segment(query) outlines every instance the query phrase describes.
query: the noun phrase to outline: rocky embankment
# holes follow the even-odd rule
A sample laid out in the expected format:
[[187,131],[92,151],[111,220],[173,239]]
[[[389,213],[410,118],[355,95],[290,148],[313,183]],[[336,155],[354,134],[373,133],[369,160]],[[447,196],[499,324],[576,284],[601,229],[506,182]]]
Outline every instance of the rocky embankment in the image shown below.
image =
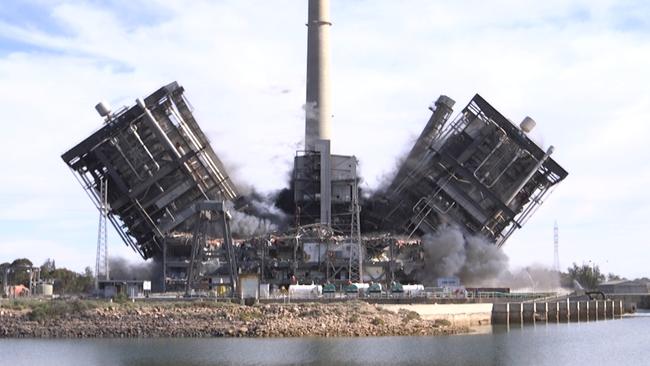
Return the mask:
[[248,337],[353,336],[436,335],[454,334],[468,332],[467,328],[452,327],[445,321],[422,320],[416,313],[404,311],[393,313],[378,306],[356,301],[352,302],[323,304],[314,303],[302,304],[264,304],[252,306],[243,306],[227,303],[206,302],[134,303],[121,304],[79,301],[75,303],[55,301],[30,305],[5,305],[0,308],[0,337],[22,338],[27,337],[63,338],[104,337],[120,338],[129,337]]

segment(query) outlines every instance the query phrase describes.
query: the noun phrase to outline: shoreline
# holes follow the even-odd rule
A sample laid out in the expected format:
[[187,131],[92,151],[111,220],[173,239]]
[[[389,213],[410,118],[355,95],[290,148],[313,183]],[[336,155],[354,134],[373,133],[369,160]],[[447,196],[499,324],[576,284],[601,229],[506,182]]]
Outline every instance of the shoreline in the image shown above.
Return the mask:
[[198,302],[180,302],[114,303],[76,300],[70,301],[56,301],[5,304],[0,309],[0,338],[197,338],[230,337],[266,338],[307,337],[362,337],[385,336],[427,336],[465,334],[472,332],[469,327],[453,326],[446,320],[423,320],[416,312],[403,310],[395,312],[384,309],[380,306],[358,301],[339,303],[261,304],[250,306],[208,301]]

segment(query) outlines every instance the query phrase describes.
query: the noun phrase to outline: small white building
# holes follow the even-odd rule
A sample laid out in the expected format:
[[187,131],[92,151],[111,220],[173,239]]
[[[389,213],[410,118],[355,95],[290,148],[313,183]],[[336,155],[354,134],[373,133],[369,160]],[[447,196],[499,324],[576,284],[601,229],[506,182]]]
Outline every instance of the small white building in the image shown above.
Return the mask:
[[121,294],[133,299],[147,297],[151,291],[151,281],[135,280],[100,280],[98,283],[98,295],[105,298],[111,298]]

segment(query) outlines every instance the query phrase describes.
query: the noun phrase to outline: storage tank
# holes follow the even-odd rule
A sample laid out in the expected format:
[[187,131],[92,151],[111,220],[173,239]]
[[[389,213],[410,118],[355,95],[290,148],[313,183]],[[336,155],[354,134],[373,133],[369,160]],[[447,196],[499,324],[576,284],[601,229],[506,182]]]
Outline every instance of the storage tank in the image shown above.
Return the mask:
[[36,289],[36,293],[43,296],[48,297],[52,297],[53,295],[53,285],[48,283],[42,283],[37,285]]
[[318,297],[322,292],[322,287],[318,285],[290,285],[289,290],[289,295],[292,297],[301,298],[305,298]]
[[382,285],[379,283],[373,283],[368,287],[367,292],[370,294],[381,294],[382,290]]
[[405,295],[410,296],[415,296],[420,294],[424,292],[424,286],[421,284],[417,284],[413,285],[402,285],[402,288]]

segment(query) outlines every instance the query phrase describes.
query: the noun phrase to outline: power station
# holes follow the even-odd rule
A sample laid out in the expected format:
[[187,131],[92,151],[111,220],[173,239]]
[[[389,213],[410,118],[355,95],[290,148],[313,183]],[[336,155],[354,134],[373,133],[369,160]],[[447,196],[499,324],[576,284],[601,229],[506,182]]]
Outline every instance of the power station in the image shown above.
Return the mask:
[[101,128],[62,156],[97,207],[118,232],[122,240],[145,259],[153,258],[160,266],[160,286],[161,290],[193,293],[212,290],[225,296],[234,296],[240,284],[253,278],[268,291],[299,284],[331,285],[370,282],[390,285],[422,282],[421,271],[429,265],[422,251],[421,238],[434,234],[442,227],[455,227],[467,235],[479,236],[500,248],[517,229],[522,227],[549,194],[569,174],[551,157],[554,147],[542,148],[528,137],[536,122],[528,116],[517,126],[477,94],[453,117],[454,100],[441,95],[431,108],[432,114],[419,137],[388,187],[367,197],[360,197],[356,156],[334,154],[331,132],[329,29],[331,25],[328,0],[310,0],[307,25],[308,43],[304,149],[296,152],[290,187],[292,225],[279,231],[247,236],[232,230],[231,225],[242,217],[256,217],[256,212],[247,205],[247,198],[240,194],[194,117],[182,86],[173,81],[128,108],[113,111],[103,102],[96,107],[105,122]]

